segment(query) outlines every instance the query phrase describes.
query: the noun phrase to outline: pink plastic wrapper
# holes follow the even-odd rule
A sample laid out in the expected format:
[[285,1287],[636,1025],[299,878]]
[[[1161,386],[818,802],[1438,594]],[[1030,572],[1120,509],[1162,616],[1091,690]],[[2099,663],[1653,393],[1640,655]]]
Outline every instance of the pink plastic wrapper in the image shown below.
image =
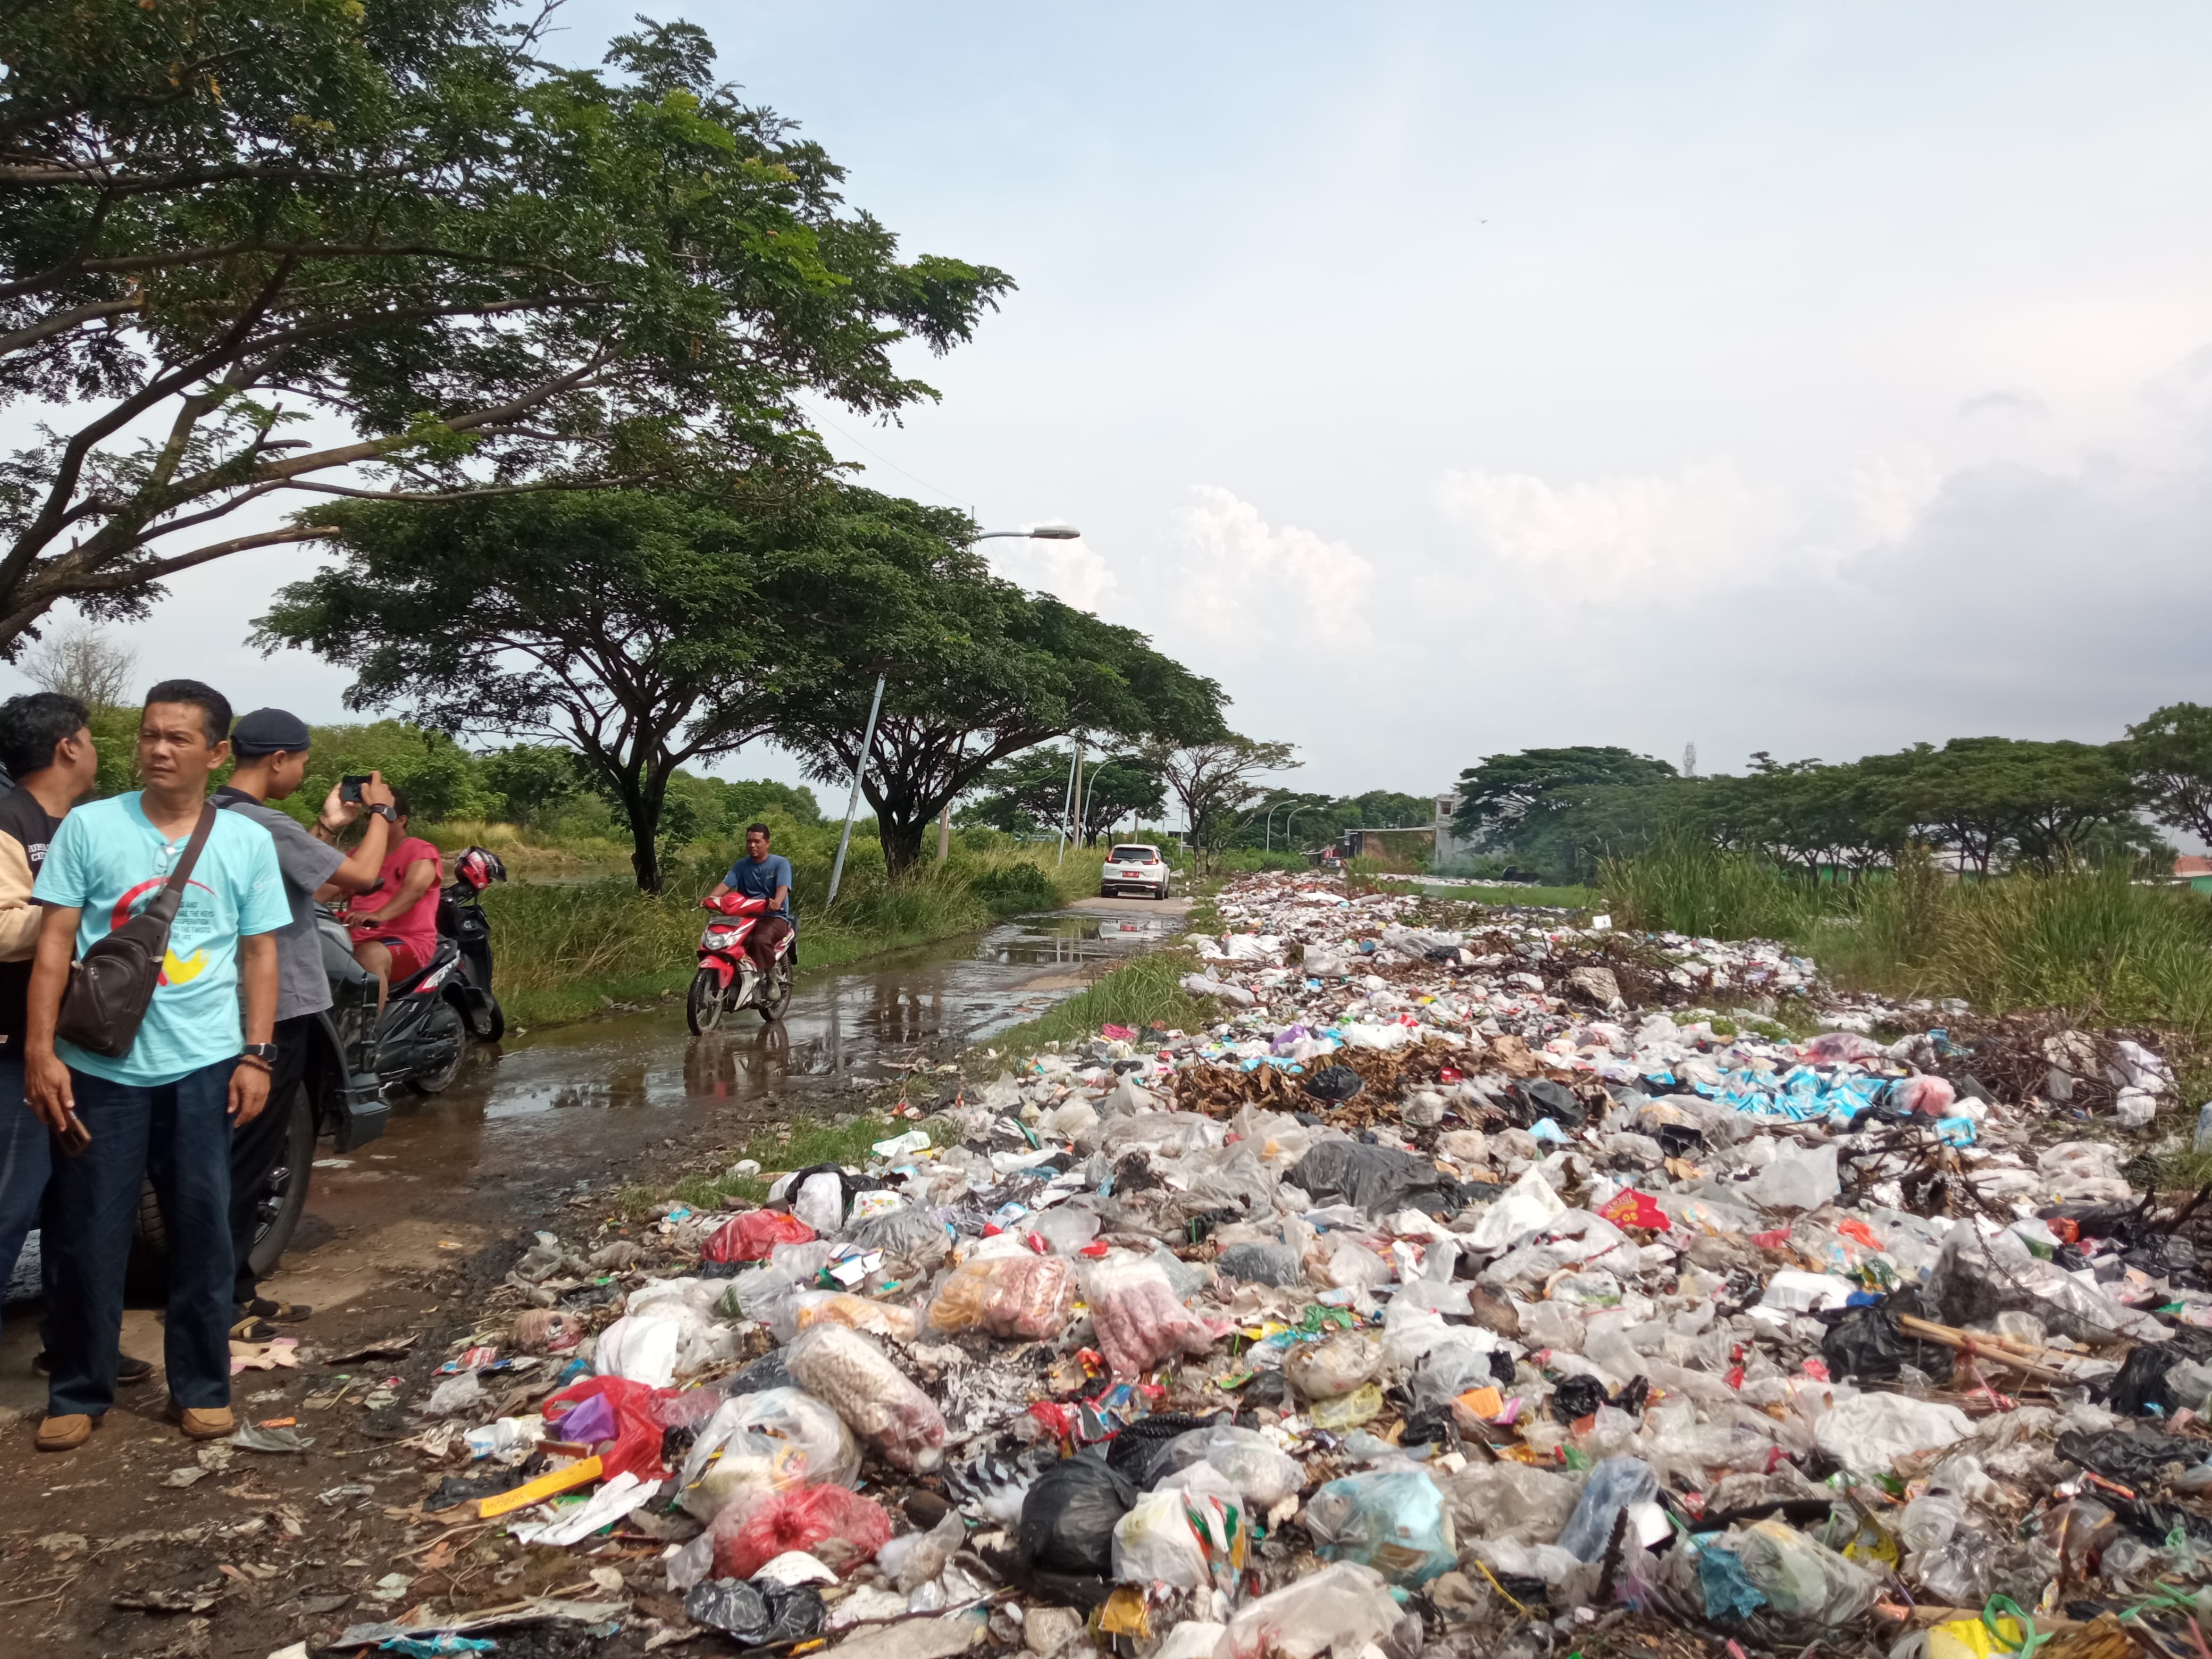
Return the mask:
[[1955,1090],[1948,1079],[1941,1076],[1923,1074],[1901,1079],[1891,1087],[1889,1101],[1906,1110],[1936,1118],[1950,1115],[1956,1102]]
[[839,1324],[824,1322],[802,1330],[785,1351],[787,1370],[802,1389],[831,1407],[860,1439],[874,1445],[889,1462],[910,1473],[930,1471],[940,1463],[946,1428],[938,1406],[891,1362],[873,1338]]
[[1025,1254],[965,1262],[947,1279],[930,1306],[928,1323],[934,1331],[956,1332],[981,1328],[1000,1339],[1036,1340],[1055,1336],[1066,1327],[1072,1310],[1074,1292],[1070,1263],[1063,1258]]
[[735,1216],[712,1235],[702,1248],[702,1260],[715,1263],[767,1260],[776,1244],[811,1243],[817,1237],[813,1229],[793,1214],[765,1209],[758,1209]]
[[873,1556],[891,1536],[891,1521],[880,1505],[840,1486],[825,1484],[767,1492],[748,1501],[732,1502],[716,1516],[713,1552],[716,1577],[746,1580],[776,1556],[793,1551],[809,1553],[841,1576]]
[[1102,1352],[1116,1377],[1133,1380],[1174,1355],[1202,1355],[1228,1328],[1225,1323],[1200,1320],[1182,1306],[1162,1268],[1150,1261],[1102,1262],[1087,1278],[1086,1294]]

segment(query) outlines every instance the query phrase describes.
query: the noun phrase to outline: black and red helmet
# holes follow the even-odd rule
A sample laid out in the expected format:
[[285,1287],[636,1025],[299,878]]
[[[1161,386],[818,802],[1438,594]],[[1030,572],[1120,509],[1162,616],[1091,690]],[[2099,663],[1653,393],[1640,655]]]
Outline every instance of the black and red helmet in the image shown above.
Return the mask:
[[456,860],[456,871],[459,878],[468,883],[475,890],[481,891],[494,881],[503,882],[507,878],[503,864],[495,854],[482,847],[471,847]]

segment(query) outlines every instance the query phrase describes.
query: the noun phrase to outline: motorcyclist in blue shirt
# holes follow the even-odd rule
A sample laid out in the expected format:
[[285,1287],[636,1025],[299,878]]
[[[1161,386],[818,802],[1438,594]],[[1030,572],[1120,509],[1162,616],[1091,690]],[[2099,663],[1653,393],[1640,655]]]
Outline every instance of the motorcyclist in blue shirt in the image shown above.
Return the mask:
[[745,831],[746,855],[733,863],[723,879],[702,902],[710,903],[730,892],[768,901],[770,909],[753,928],[746,941],[748,954],[763,976],[771,972],[776,945],[796,932],[788,902],[793,876],[788,860],[770,851],[770,831],[764,823],[754,823]]

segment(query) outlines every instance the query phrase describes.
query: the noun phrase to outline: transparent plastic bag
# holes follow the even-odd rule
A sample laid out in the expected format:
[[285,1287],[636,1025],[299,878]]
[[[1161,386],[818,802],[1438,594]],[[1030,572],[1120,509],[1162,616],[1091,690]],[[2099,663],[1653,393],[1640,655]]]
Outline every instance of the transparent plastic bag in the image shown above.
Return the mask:
[[1850,1624],[1870,1607],[1884,1580],[1881,1573],[1847,1559],[1779,1521],[1758,1522],[1731,1538],[1747,1577],[1764,1594],[1774,1612],[1808,1624],[1831,1629]]
[[1165,1272],[1149,1260],[1102,1261],[1087,1277],[1085,1291],[1102,1352],[1116,1377],[1134,1378],[1176,1354],[1204,1354],[1217,1337],[1217,1329],[1190,1314],[1176,1297]]
[[1424,1470],[1386,1470],[1345,1478],[1325,1484],[1305,1505],[1301,1519],[1309,1533],[1319,1540],[1324,1559],[1355,1561],[1375,1568],[1395,1583],[1416,1586],[1457,1565],[1452,1514],[1441,1492]]
[[1216,1259],[1216,1269],[1226,1278],[1285,1288],[1300,1283],[1304,1276],[1301,1254],[1294,1246],[1246,1242],[1224,1249]]
[[1170,1473],[1158,1479],[1172,1479],[1172,1474],[1203,1462],[1219,1472],[1248,1505],[1261,1515],[1300,1489],[1305,1479],[1300,1464],[1257,1431],[1225,1425],[1192,1431],[1173,1440],[1162,1456]]
[[880,1505],[841,1486],[820,1485],[768,1492],[747,1503],[731,1504],[718,1514],[713,1528],[715,1576],[747,1580],[776,1556],[793,1551],[805,1552],[840,1575],[872,1557],[891,1536],[891,1520]]
[[860,1438],[877,1447],[889,1462],[910,1473],[931,1471],[941,1462],[946,1425],[937,1406],[890,1361],[872,1337],[837,1324],[823,1322],[800,1333],[785,1352],[789,1372],[806,1391],[830,1405]]
[[1610,1455],[1593,1467],[1577,1505],[1557,1542],[1585,1563],[1598,1560],[1608,1547],[1618,1516],[1626,1505],[1655,1500],[1659,1490],[1656,1474],[1649,1464],[1635,1457]]
[[1285,1377],[1305,1401],[1340,1398],[1352,1393],[1373,1378],[1382,1364],[1382,1349],[1373,1339],[1346,1331],[1316,1343],[1304,1343],[1289,1352],[1284,1363]]
[[1073,1257],[1097,1237],[1101,1229],[1098,1214],[1087,1206],[1071,1202],[1044,1210],[1031,1219],[1030,1229],[1056,1256]]
[[1353,1656],[1390,1634],[1404,1613],[1381,1574],[1357,1562],[1340,1561],[1245,1605],[1234,1614],[1216,1651],[1217,1659],[1316,1659],[1324,1652]]
[[1446,1480],[1445,1488],[1459,1533],[1472,1540],[1511,1540],[1516,1542],[1547,1544],[1556,1540],[1578,1504],[1583,1477],[1510,1462],[1473,1466]]
[[904,1283],[917,1280],[945,1261],[951,1242],[946,1228],[929,1210],[910,1205],[855,1221],[847,1233],[850,1242],[863,1249],[884,1252],[883,1277]]
[[843,1292],[817,1290],[794,1291],[777,1302],[768,1317],[771,1332],[778,1342],[788,1344],[802,1331],[819,1322],[832,1322],[876,1335],[911,1341],[919,1333],[921,1318],[918,1310]]
[[1037,1340],[1056,1336],[1066,1328],[1072,1313],[1074,1287],[1070,1265],[1064,1258],[1024,1254],[963,1262],[939,1289],[930,1305],[927,1322],[931,1330],[949,1333],[982,1328],[1005,1340]]
[[798,1388],[782,1388],[726,1399],[699,1430],[680,1471],[678,1486],[684,1507],[700,1520],[709,1519],[740,1494],[806,1484],[858,1485],[861,1461],[860,1449],[848,1428],[830,1407]]
[[1185,1515],[1186,1502],[1201,1501],[1176,1488],[1144,1493],[1115,1526],[1112,1547],[1113,1576],[1118,1583],[1160,1583],[1193,1589],[1205,1588],[1211,1581],[1206,1553]]

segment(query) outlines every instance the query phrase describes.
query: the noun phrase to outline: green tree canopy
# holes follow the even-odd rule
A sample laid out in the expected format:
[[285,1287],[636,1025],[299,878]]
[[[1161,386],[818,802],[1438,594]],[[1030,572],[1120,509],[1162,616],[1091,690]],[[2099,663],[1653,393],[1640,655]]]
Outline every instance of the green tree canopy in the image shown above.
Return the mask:
[[0,653],[9,653],[52,605],[69,599],[96,615],[139,611],[167,575],[246,548],[304,539],[356,520],[315,514],[275,529],[235,534],[229,517],[255,501],[302,490],[421,502],[482,492],[666,478],[788,494],[828,465],[800,408],[813,395],[873,415],[935,395],[894,362],[904,340],[940,351],[963,339],[1011,283],[1000,271],[932,255],[902,260],[890,232],[841,199],[842,170],[787,121],[712,79],[714,52],[696,25],[647,22],[613,43],[606,74],[544,62],[539,27],[493,0],[71,0],[0,9],[0,403],[42,404],[53,424],[0,465]]
[[331,509],[338,562],[282,592],[256,635],[263,647],[303,646],[356,671],[351,706],[403,708],[427,726],[560,743],[577,751],[628,820],[639,884],[659,890],[659,822],[671,778],[685,763],[731,752],[768,730],[781,690],[830,676],[847,654],[895,622],[943,545],[925,529],[898,530],[904,506],[860,492],[823,492],[805,513],[735,514],[697,498],[639,490],[514,495],[440,505],[350,501]]
[[2136,782],[2142,802],[2158,822],[2212,842],[2212,709],[2188,702],[2159,708],[2142,722],[2130,726],[2121,757]]
[[883,705],[864,785],[890,870],[896,876],[919,858],[926,827],[996,763],[1039,744],[1078,732],[1136,738],[1200,738],[1220,729],[1221,689],[1154,650],[1142,635],[989,575],[978,557],[957,543],[972,532],[963,519],[945,525],[942,556],[931,575],[913,584],[908,606],[855,646],[836,675],[815,678],[786,694],[774,720],[776,740],[806,758],[813,775],[830,785],[849,777],[860,750],[877,674],[886,676]]

